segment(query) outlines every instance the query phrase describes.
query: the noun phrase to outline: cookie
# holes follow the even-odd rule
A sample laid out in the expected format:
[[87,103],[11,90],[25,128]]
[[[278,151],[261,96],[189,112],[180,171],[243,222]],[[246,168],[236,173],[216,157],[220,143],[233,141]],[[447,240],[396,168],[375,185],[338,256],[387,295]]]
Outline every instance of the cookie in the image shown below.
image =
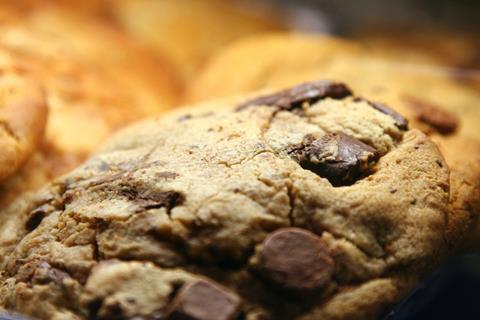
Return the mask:
[[442,30],[414,32],[410,32],[403,30],[390,30],[387,32],[378,30],[374,32],[357,33],[352,36],[354,40],[360,42],[367,47],[369,51],[380,58],[400,61],[403,63],[416,64],[411,66],[413,68],[418,68],[425,71],[436,72],[436,68],[441,69],[444,74],[450,74],[453,79],[466,85],[470,86],[474,89],[479,90],[480,86],[480,42],[475,34],[470,32],[466,32]]
[[370,49],[376,51],[380,54],[397,59],[414,63],[437,64],[441,66],[456,67],[470,69],[474,70],[480,68],[480,62],[479,58],[480,50],[480,42],[477,36],[472,32],[445,30],[426,30],[414,32],[410,32],[406,30],[397,30],[380,30],[355,33],[352,36],[355,40],[367,45]]
[[[264,88],[282,88],[298,82],[322,78],[333,79],[350,83],[355,89],[355,94],[369,97],[369,101],[378,106],[384,104],[393,108],[406,116],[412,127],[420,129],[430,135],[444,153],[451,170],[451,191],[449,228],[448,237],[453,246],[463,241],[462,234],[480,238],[480,223],[476,223],[480,208],[480,135],[478,129],[480,96],[477,92],[455,81],[453,75],[443,70],[430,67],[398,63],[380,59],[377,54],[355,43],[333,38],[312,36],[272,34],[253,37],[240,41],[223,52],[218,54],[190,90],[189,101],[198,101],[211,98],[245,93]],[[475,229],[472,235],[472,224]]]
[[16,62],[11,55],[1,49],[0,54],[0,144],[2,152],[0,158],[0,181],[4,180],[16,172],[25,162],[28,158],[39,146],[43,137],[47,115],[47,108],[45,98],[41,88]]
[[0,8],[0,17],[4,8],[16,12],[40,11],[55,8],[73,12],[84,17],[95,17],[119,30],[124,34],[149,48],[172,65],[182,85],[188,84],[203,66],[210,56],[230,42],[245,36],[262,32],[286,30],[286,18],[279,8],[268,4],[249,0],[243,1],[204,0],[200,1],[190,0],[165,1],[147,0],[87,0],[83,1],[67,0],[19,0],[14,2],[2,4]]
[[[0,44],[12,52],[22,65],[26,69],[43,84],[50,109],[46,131],[46,138],[38,155],[13,182],[7,182],[3,187],[8,193],[5,197],[12,198],[11,194],[16,194],[33,186],[38,187],[53,178],[68,171],[83,161],[112,133],[128,123],[156,114],[174,105],[178,93],[175,78],[170,72],[168,65],[137,46],[117,31],[100,21],[79,16],[64,10],[44,9],[29,13],[25,13],[21,19],[11,19],[8,24],[0,25]],[[46,170],[43,174],[38,170]]]
[[182,83],[186,84],[190,83],[208,60],[214,53],[229,43],[248,35],[264,32],[287,29],[282,22],[279,10],[254,1],[240,1],[204,0],[200,1],[192,0],[163,1],[147,0],[121,0],[113,3],[110,7],[110,17],[126,34],[140,41],[167,58],[174,65],[180,76]]
[[341,83],[314,81],[277,92],[266,92],[175,111],[161,118],[141,122],[114,135],[101,150],[78,169],[58,179],[38,193],[28,195],[0,213],[0,263],[2,274],[0,289],[0,307],[41,319],[246,319],[376,319],[403,297],[424,272],[435,265],[448,249],[444,236],[448,211],[449,170],[435,144],[419,130],[408,130],[403,117],[386,107],[380,108],[353,96],[350,88]]
[[12,12],[23,13],[35,10],[40,10],[54,8],[60,8],[68,10],[72,10],[77,14],[89,16],[97,16],[107,18],[108,7],[112,4],[112,0],[86,0],[81,2],[73,0],[19,0],[14,2],[3,2],[0,7],[0,14],[3,13],[11,17]]

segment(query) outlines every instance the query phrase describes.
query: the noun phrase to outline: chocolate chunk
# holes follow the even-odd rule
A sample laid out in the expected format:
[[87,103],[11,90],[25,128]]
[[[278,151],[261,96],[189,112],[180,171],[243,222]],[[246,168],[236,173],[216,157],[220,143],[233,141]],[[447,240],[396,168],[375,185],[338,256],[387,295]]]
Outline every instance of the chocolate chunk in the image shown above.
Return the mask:
[[329,97],[336,99],[341,99],[352,95],[352,91],[344,84],[323,80],[305,83],[269,95],[259,97],[248,101],[240,105],[237,110],[243,109],[247,107],[257,105],[257,106],[264,105],[278,107],[282,109],[289,110],[302,107],[304,103],[312,104],[321,99]]
[[282,288],[300,292],[310,293],[324,287],[330,280],[334,270],[334,261],[330,256],[327,247],[319,237],[308,231],[297,228],[283,228],[269,235],[264,241],[258,258],[259,270],[261,276],[270,282]]
[[452,133],[457,129],[458,125],[458,120],[456,116],[449,112],[427,101],[422,100],[418,98],[410,96],[404,96],[403,99],[415,112],[418,120],[428,125],[432,128],[439,133],[444,135]]
[[386,105],[376,102],[369,102],[370,105],[377,110],[391,117],[395,120],[395,124],[399,129],[404,130],[408,130],[408,120],[400,114]]
[[329,180],[332,185],[337,186],[350,185],[360,178],[369,174],[374,163],[378,158],[378,152],[372,147],[350,136],[343,133],[329,133],[321,138],[310,142],[308,138],[304,143],[305,147],[297,152],[297,156],[300,164],[304,169],[310,170]]
[[374,102],[361,98],[355,98],[355,101],[363,101],[367,102],[370,106],[379,111],[389,116],[395,120],[395,124],[399,129],[404,130],[408,130],[408,120],[400,114],[394,110],[387,106],[383,104],[378,102]]
[[236,316],[241,303],[240,299],[237,295],[218,285],[206,280],[200,280],[183,286],[179,291],[168,308],[167,319],[172,320],[233,320]]

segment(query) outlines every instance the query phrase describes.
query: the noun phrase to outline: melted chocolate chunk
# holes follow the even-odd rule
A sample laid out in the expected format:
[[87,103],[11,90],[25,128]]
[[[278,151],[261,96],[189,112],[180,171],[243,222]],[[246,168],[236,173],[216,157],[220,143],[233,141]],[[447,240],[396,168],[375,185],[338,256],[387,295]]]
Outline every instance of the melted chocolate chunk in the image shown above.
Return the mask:
[[305,147],[297,152],[297,156],[300,164],[304,169],[310,170],[329,180],[332,185],[337,186],[349,185],[370,173],[372,165],[378,158],[378,152],[370,146],[350,136],[343,133],[329,133],[321,138],[310,142],[306,138]]
[[264,105],[278,107],[285,110],[290,110],[301,107],[305,103],[312,104],[321,99],[329,97],[336,99],[341,99],[352,95],[352,91],[348,87],[343,84],[324,80],[319,80],[298,85],[289,89],[284,90],[268,95],[259,97],[248,101],[240,105],[237,110],[240,110],[250,106],[257,106]]
[[185,285],[178,292],[168,308],[169,309],[167,319],[172,320],[231,320],[235,319],[239,309],[241,301],[237,295],[218,285],[206,280],[200,280],[193,283]]
[[334,269],[334,262],[330,255],[326,246],[318,236],[308,231],[297,228],[283,228],[269,235],[264,241],[258,259],[259,269],[259,273],[261,277],[282,288],[299,292],[310,293],[324,287],[328,284],[332,276]]
[[389,116],[395,120],[395,124],[399,129],[404,130],[408,130],[408,120],[400,114],[394,110],[387,106],[383,104],[378,102],[374,102],[361,98],[356,98],[355,101],[363,101],[367,102],[370,106],[379,111]]
[[456,116],[438,106],[431,103],[412,96],[404,96],[403,99],[415,112],[418,120],[428,125],[432,128],[439,133],[444,135],[452,133],[457,129],[458,125],[458,120]]

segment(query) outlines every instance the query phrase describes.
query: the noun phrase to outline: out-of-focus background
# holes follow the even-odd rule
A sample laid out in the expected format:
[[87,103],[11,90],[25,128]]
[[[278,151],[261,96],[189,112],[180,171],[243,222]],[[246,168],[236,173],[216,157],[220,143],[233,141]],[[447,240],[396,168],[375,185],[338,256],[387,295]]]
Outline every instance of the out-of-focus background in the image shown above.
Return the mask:
[[253,34],[269,31],[289,30],[332,34],[356,40],[383,52],[387,56],[394,59],[466,68],[480,68],[480,53],[479,20],[480,2],[475,0],[397,0],[393,1],[371,0],[362,1],[346,0],[179,0],[172,1],[162,0],[20,0],[16,1],[2,0],[2,19],[5,23],[15,17],[35,16],[35,20],[53,10],[68,11],[70,16],[85,16],[114,28],[155,52],[173,67],[178,81],[183,85],[203,67],[210,56],[237,39]]
[[403,0],[393,1],[371,0],[366,1],[344,0],[335,1],[325,0],[302,0],[298,1],[280,0],[277,3],[284,4],[286,8],[292,8],[292,21],[294,26],[304,31],[315,31],[331,33],[355,39],[392,54],[401,61],[411,55],[425,55],[424,62],[428,62],[428,57],[446,65],[469,68],[480,68],[480,38],[478,33],[480,28],[480,2],[476,0]]

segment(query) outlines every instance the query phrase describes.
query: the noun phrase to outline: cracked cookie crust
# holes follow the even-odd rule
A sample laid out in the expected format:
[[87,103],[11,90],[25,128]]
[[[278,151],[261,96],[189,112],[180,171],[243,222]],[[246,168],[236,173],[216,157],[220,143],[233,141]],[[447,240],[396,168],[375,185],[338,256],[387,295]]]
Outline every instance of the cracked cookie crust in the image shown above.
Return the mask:
[[398,115],[385,106],[380,109],[365,100],[356,98],[348,87],[326,81],[316,81],[254,99],[220,101],[221,111],[178,118],[170,117],[142,122],[115,135],[102,150],[78,169],[39,192],[17,202],[6,211],[0,227],[0,260],[3,272],[0,290],[0,305],[6,309],[44,319],[250,319],[372,319],[378,317],[413,285],[416,279],[441,256],[446,248],[444,236],[448,198],[448,169],[435,145],[419,130],[408,130]]

